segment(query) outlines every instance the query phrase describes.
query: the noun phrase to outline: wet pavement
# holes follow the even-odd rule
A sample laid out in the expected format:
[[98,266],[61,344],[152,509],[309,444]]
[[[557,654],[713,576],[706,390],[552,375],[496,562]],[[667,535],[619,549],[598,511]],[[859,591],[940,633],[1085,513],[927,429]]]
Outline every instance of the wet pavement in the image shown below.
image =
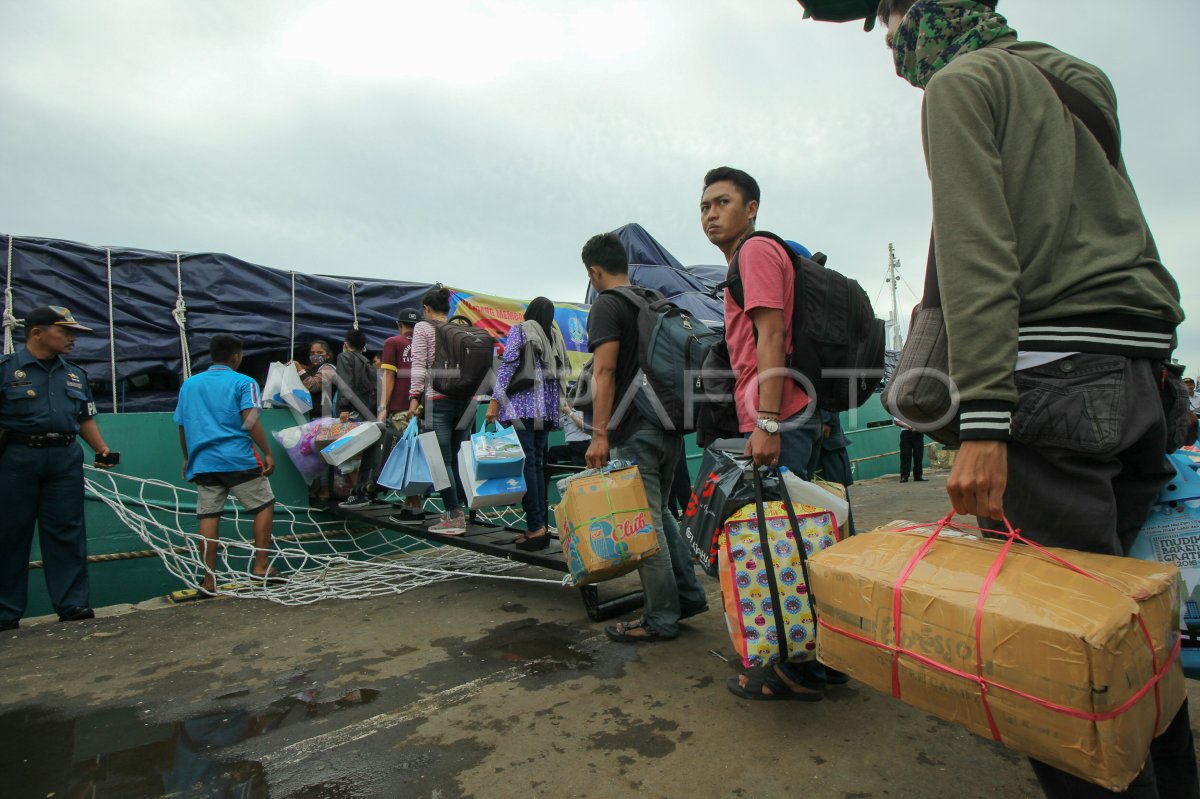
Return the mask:
[[[301,799],[504,797],[763,797],[789,795],[843,799],[952,795],[957,799],[1040,796],[1024,758],[853,681],[829,691],[823,703],[751,703],[732,697],[723,684],[740,670],[724,627],[716,581],[707,581],[712,611],[689,620],[677,641],[635,647],[607,642],[602,625],[588,621],[576,590],[480,578],[432,585],[394,597],[286,607],[255,600],[222,599],[175,607],[158,603],[104,609],[96,621],[61,624],[35,619],[0,637],[0,791],[5,799],[57,797],[274,797]],[[899,517],[924,521],[945,513],[944,473],[932,472],[930,482],[901,484],[890,477],[852,487],[856,522],[862,531]]]

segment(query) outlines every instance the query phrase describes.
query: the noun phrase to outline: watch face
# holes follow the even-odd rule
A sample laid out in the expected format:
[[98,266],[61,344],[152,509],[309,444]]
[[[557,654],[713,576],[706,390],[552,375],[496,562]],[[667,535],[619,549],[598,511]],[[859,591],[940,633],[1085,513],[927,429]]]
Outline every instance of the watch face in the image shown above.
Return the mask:
[[779,432],[779,421],[768,419],[760,419],[757,423],[758,427],[769,434],[775,434]]

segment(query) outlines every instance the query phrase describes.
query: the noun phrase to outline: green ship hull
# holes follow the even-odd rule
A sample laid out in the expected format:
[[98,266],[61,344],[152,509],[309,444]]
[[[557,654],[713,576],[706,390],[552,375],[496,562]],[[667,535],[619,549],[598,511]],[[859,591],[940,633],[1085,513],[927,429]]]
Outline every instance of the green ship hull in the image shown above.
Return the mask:
[[[92,602],[95,607],[144,601],[185,587],[181,580],[167,570],[161,557],[100,498],[89,491],[85,505],[89,547]],[[123,453],[120,473],[188,488],[182,479],[177,429],[170,413],[103,414],[98,420],[109,444]],[[898,432],[875,394],[860,409],[842,415],[843,426],[851,440],[850,451],[856,481],[898,473]],[[307,503],[307,487],[281,449],[275,448],[277,470],[270,480],[278,500],[283,506],[304,507]],[[40,567],[40,553],[35,540],[27,613],[30,617],[52,613]],[[290,412],[272,408],[261,415],[268,433],[296,424]],[[194,529],[194,520],[185,501],[178,517],[167,511],[154,513],[164,525]],[[147,496],[163,504],[174,504],[175,498],[169,487],[146,487]],[[693,477],[702,453],[689,435],[686,452]],[[308,543],[305,547],[337,548],[337,539]],[[277,516],[277,535],[287,533],[286,521]],[[141,485],[133,481],[121,481],[131,487]]]

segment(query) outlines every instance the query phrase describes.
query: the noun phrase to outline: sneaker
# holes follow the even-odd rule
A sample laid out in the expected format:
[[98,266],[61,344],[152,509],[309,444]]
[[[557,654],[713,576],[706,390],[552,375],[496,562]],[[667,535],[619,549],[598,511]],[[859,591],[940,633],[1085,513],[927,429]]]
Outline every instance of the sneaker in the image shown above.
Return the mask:
[[19,620],[16,621],[0,622],[0,632],[10,631],[19,629]]
[[356,495],[352,495],[337,505],[341,509],[359,509],[369,507],[371,501],[364,496]]
[[455,512],[443,513],[440,520],[429,528],[429,532],[444,535],[461,535],[465,533],[466,529],[464,516],[462,511]]

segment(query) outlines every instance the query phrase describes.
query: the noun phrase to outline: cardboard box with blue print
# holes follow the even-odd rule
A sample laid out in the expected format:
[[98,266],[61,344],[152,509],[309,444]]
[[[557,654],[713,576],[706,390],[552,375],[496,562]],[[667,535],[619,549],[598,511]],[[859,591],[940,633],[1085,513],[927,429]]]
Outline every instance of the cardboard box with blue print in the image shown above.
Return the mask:
[[643,561],[658,552],[659,547],[640,473],[635,466],[609,472],[581,476],[567,481],[560,502],[554,511],[560,537],[572,577],[578,586],[615,578],[634,570]]

